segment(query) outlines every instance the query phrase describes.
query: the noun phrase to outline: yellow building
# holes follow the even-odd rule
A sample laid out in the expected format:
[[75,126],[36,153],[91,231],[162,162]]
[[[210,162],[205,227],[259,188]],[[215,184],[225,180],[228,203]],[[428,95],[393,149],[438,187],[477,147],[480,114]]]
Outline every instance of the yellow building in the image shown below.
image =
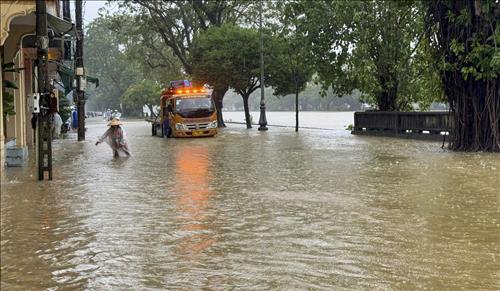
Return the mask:
[[[17,68],[25,68],[18,73],[2,73],[0,78],[12,81],[20,89],[0,89],[0,111],[3,115],[0,119],[0,168],[4,167],[6,159],[5,154],[6,143],[16,149],[25,156],[29,147],[33,148],[33,132],[31,125],[32,109],[30,105],[30,96],[34,91],[34,61],[36,57],[36,49],[34,45],[36,26],[36,18],[35,14],[36,6],[35,1],[9,1],[1,0],[0,5],[1,17],[0,60],[2,64],[14,63]],[[71,24],[59,18],[61,9],[59,0],[46,0],[47,14],[50,29],[59,33],[62,28],[72,28]],[[14,95],[14,107],[15,115],[3,117],[4,90]],[[49,80],[57,79],[57,65],[49,64]],[[50,50],[58,56],[62,47]]]

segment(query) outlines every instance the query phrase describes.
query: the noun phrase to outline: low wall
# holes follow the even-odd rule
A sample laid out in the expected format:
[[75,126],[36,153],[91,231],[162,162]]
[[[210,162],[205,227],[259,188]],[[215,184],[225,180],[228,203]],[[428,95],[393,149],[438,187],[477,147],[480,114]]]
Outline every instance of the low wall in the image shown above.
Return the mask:
[[452,120],[450,112],[388,112],[371,111],[367,112],[354,112],[354,127],[351,134],[367,135],[390,136],[409,138],[433,139],[438,140],[442,139],[443,135],[448,134],[452,126]]

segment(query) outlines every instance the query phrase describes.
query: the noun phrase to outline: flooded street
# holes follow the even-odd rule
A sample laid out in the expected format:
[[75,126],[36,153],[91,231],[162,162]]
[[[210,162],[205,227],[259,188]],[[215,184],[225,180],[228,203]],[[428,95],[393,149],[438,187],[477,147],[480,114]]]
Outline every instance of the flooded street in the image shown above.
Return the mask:
[[1,198],[1,290],[52,290],[65,289],[114,290],[203,289],[299,290],[314,289],[332,290],[347,289],[500,289],[500,154],[455,153],[441,149],[441,143],[387,138],[353,136],[346,130],[305,130],[295,133],[292,128],[271,127],[268,133],[231,124],[214,138],[186,139],[164,139],[151,136],[151,127],[144,121],[124,121],[133,157],[113,159],[111,149],[105,144],[94,146],[95,141],[106,129],[106,123],[99,119],[89,119],[86,142],[77,142],[75,136],[54,142],[54,181],[37,182],[34,167],[8,168],[2,173]]

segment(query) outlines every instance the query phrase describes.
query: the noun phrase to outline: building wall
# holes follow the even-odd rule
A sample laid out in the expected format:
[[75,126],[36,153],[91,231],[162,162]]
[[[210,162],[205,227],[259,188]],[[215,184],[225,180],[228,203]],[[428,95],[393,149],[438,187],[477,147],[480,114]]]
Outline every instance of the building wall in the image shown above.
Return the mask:
[[36,7],[35,6],[35,1],[1,1],[0,4],[1,18],[0,25],[1,23],[0,36],[0,45],[4,45],[4,43],[8,36],[10,28],[10,23],[12,19],[18,16],[26,15],[35,11]]
[[[9,90],[15,95],[15,110],[16,114],[7,118],[6,131],[7,140],[15,138],[16,140],[16,146],[23,147],[27,146],[26,127],[26,123],[30,121],[26,119],[27,103],[26,105],[27,93],[32,93],[26,91],[24,79],[26,73],[24,70],[19,73],[5,73],[6,80],[7,79],[14,82],[19,89],[15,90]],[[19,26],[15,25],[3,45],[5,62],[14,62],[16,67],[24,68],[24,59],[21,47],[22,36],[34,32],[34,27],[26,25]]]
[[[27,146],[26,141],[26,129],[25,131],[27,121],[26,116],[26,94],[24,84],[24,78],[25,72],[23,71],[20,73],[15,75],[17,85],[19,89],[14,91],[15,101],[15,122],[16,126],[15,130],[16,142],[16,146],[21,147]],[[23,67],[24,64],[22,51],[20,49],[13,60],[17,67]]]
[[[0,3],[1,18],[0,23],[0,45],[3,45],[5,40],[9,33],[10,28],[9,26],[12,19],[18,16],[26,15],[30,13],[35,12],[36,8],[35,0],[2,0]],[[46,4],[47,12],[53,15],[60,16],[60,6],[58,0],[45,0]]]
[[[0,3],[0,44],[4,52],[4,63],[15,61],[17,66],[24,67],[24,58],[22,53],[20,44],[22,35],[35,31],[35,23],[32,25],[18,25],[11,27],[11,23],[14,18],[27,15],[35,12],[36,8],[36,4],[34,0],[2,0]],[[15,76],[8,76],[18,83],[19,90],[15,90],[15,96],[16,116],[10,117],[7,126],[8,127],[7,134],[15,136],[18,146],[23,146],[27,144],[28,125],[31,117],[27,115],[27,104],[25,83],[25,72]],[[0,119],[0,168],[4,166],[5,162],[5,148],[3,110],[2,106],[3,96],[2,90],[0,90],[0,114],[3,116]],[[53,15],[59,16],[59,0],[46,0],[47,12]]]
[[[0,168],[1,170],[4,166],[5,162],[5,151],[4,146],[5,148],[4,135],[3,112],[3,97],[2,90],[0,90]],[[0,84],[4,83],[3,82],[2,75],[0,72]],[[0,64],[3,63],[2,55],[0,53]]]
[[[33,76],[32,78],[33,70],[33,59],[37,57],[31,52],[36,49],[27,49],[23,48],[24,70],[24,86],[26,94],[30,94],[34,92],[33,83]],[[26,117],[29,122],[26,122],[25,130],[26,132],[26,145],[34,145],[34,131],[32,128],[31,123],[32,111],[32,107],[30,107],[30,101],[26,97],[26,102],[27,104],[25,114],[26,112]]]
[[[5,47],[6,42],[10,33],[16,34],[17,27],[11,30],[10,23],[15,17],[26,15],[35,11],[35,1],[1,1],[0,4],[1,17],[0,22],[0,45],[3,46],[4,56],[2,63],[7,63],[11,61],[19,49]],[[0,90],[0,114],[3,116],[0,119],[0,168],[3,168],[5,164],[5,150],[3,110],[3,97],[2,90]],[[22,106],[22,102],[16,102],[18,106]],[[30,29],[33,30],[34,26]],[[9,119],[9,124],[11,123]]]

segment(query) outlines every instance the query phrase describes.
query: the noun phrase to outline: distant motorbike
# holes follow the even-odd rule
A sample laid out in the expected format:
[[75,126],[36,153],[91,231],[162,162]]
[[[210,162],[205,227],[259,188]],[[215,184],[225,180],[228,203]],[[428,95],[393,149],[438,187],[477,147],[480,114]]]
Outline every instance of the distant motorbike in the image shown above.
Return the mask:
[[109,121],[116,118],[116,119],[120,119],[121,115],[122,115],[121,113],[116,111],[117,112],[113,112],[108,119]]

